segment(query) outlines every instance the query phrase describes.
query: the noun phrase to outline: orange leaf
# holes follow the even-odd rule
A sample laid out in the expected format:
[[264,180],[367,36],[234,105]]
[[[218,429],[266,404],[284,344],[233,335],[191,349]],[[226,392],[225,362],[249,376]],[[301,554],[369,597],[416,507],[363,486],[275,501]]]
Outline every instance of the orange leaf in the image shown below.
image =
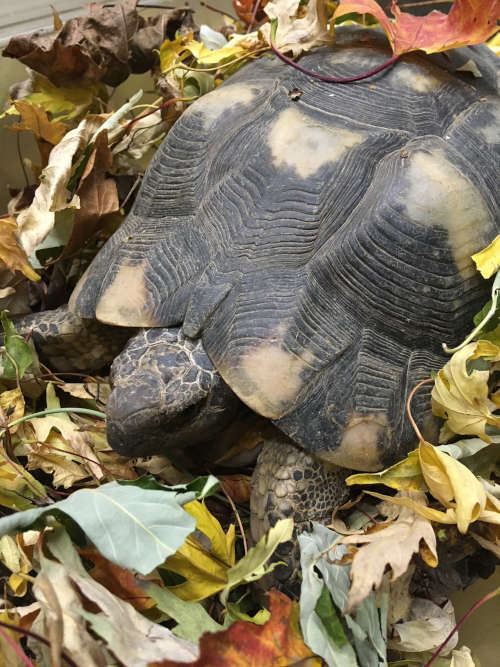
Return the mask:
[[395,55],[399,55],[415,50],[422,50],[429,54],[467,45],[477,44],[485,41],[497,31],[497,22],[500,17],[500,0],[455,0],[448,14],[434,10],[422,18],[401,11],[395,0],[392,1],[391,11],[395,18],[394,23],[389,19],[382,8],[373,0],[343,0],[333,15],[334,20],[349,13],[370,14],[376,18],[388,37]]
[[34,271],[29,262],[25,252],[19,244],[15,235],[15,233],[18,229],[15,219],[11,217],[5,217],[0,219],[0,258],[12,272],[21,271],[25,276],[31,280],[36,281],[40,280],[40,276]]
[[[105,558],[96,549],[79,550],[80,555],[94,564],[94,566],[89,573],[93,579],[103,585],[112,593],[119,598],[130,603],[137,611],[143,611],[156,606],[156,602],[137,586],[132,572],[114,564]],[[160,577],[155,583],[161,584]]]
[[[200,640],[200,657],[194,663],[187,663],[192,667],[264,667],[287,667],[300,664],[301,667],[321,667],[322,661],[315,657],[303,641],[299,628],[299,611],[298,604],[276,590],[271,590],[269,594],[271,619],[261,626],[245,621],[237,621],[225,631],[214,633],[205,633]],[[149,667],[186,667],[187,664],[166,660],[153,664]]]

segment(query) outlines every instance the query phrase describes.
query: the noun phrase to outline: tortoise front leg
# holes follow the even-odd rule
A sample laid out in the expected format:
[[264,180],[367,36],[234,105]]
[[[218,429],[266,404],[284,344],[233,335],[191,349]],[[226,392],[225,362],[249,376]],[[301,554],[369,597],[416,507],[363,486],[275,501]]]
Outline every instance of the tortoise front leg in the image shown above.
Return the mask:
[[79,371],[94,372],[111,363],[121,350],[134,331],[134,329],[103,324],[95,320],[83,319],[72,313],[66,305],[57,309],[37,313],[14,319],[14,326],[21,335],[31,335],[41,357],[49,363],[52,369],[63,372]]
[[[292,517],[295,524],[295,535],[310,530],[313,521],[325,524],[331,522],[332,510],[344,503],[350,494],[344,479],[352,472],[341,467],[327,472],[322,463],[298,447],[288,438],[276,429],[276,435],[267,441],[258,457],[257,464],[253,474],[250,504],[251,510],[251,531],[253,540],[257,541],[280,519]],[[285,582],[292,592],[297,581],[297,575],[300,570],[300,555],[296,538],[280,545],[276,552],[277,559],[285,561],[288,565],[278,567],[273,573],[281,588]]]

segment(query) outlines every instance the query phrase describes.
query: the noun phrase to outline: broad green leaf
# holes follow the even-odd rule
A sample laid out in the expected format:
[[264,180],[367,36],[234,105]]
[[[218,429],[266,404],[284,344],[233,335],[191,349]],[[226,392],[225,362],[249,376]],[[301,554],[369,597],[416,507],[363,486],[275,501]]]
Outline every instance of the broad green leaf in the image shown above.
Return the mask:
[[293,532],[293,519],[284,519],[278,521],[241,560],[227,572],[227,583],[220,595],[221,604],[226,605],[230,590],[243,583],[249,583],[257,580],[275,568],[279,563],[274,563],[266,567],[267,562],[274,552],[280,543],[285,542],[291,539]]
[[221,625],[214,621],[201,604],[182,600],[169,590],[161,587],[151,582],[142,582],[140,586],[157,604],[158,608],[176,621],[178,625],[173,630],[174,634],[187,640],[193,642],[197,642],[201,635],[205,632],[217,632],[224,629],[225,626]]
[[159,483],[152,475],[144,475],[133,481],[123,480],[117,482],[125,486],[129,485],[151,490],[168,491],[174,491],[180,494],[182,492],[193,494],[197,500],[201,500],[211,496],[218,492],[220,486],[217,478],[212,475],[198,477],[185,484],[179,484],[172,486]]
[[21,335],[17,333],[13,323],[7,318],[7,311],[2,311],[0,318],[4,333],[4,345],[8,356],[3,359],[3,373],[4,377],[14,379],[16,378],[21,379],[25,372],[34,361],[32,350],[29,344]]
[[[62,512],[76,522],[102,555],[112,562],[122,567],[137,571],[144,575],[149,573],[169,556],[175,553],[195,527],[195,520],[180,506],[178,495],[170,491],[152,491],[112,482],[93,489],[80,489],[66,499],[43,508],[29,510],[0,519],[0,535],[21,532],[37,524],[45,522],[49,516]],[[187,502],[194,499],[194,494],[187,493],[182,495],[182,501]]]
[[421,470],[418,450],[414,450],[408,454],[407,458],[380,472],[374,473],[360,473],[349,476],[345,481],[349,485],[383,484],[391,488],[402,490],[410,490],[415,491],[427,489]]

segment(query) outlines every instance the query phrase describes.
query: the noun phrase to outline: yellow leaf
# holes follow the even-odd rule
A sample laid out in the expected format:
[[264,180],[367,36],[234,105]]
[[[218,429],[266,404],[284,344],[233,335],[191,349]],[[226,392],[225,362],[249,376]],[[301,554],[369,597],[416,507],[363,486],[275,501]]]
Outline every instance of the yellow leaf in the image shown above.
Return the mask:
[[431,508],[408,497],[389,496],[384,494],[370,491],[366,491],[367,494],[388,502],[401,506],[408,507],[418,514],[431,521],[447,524],[456,524],[456,517],[454,509],[449,509],[445,512],[432,508]]
[[495,36],[486,43],[489,48],[498,56],[500,57],[500,32],[498,32]]
[[454,509],[458,529],[462,534],[466,533],[470,523],[476,521],[485,508],[487,500],[486,493],[481,483],[469,469],[457,460],[442,452],[423,440],[419,447],[419,453],[422,472],[430,492],[444,507]]
[[28,258],[25,252],[18,243],[15,233],[17,232],[18,228],[16,221],[12,217],[0,218],[0,258],[11,271],[20,271],[29,279],[35,281],[40,280],[40,276],[36,273],[29,263]]
[[[439,372],[431,395],[433,412],[447,421],[445,425],[452,433],[467,435],[476,435],[489,444],[490,440],[484,429],[487,424],[500,428],[500,418],[491,412],[497,409],[494,402],[490,400],[488,387],[489,371],[473,369],[468,374],[467,361],[477,357],[478,350],[486,351],[483,340],[481,343],[470,343],[455,353],[447,364]],[[496,348],[500,353],[500,349],[487,342],[489,352]]]
[[57,144],[65,134],[68,128],[64,123],[57,121],[50,121],[45,110],[40,106],[31,103],[24,99],[19,99],[14,102],[14,106],[16,110],[21,117],[21,122],[12,125],[7,128],[12,131],[31,131],[37,139],[41,139],[53,145]]
[[426,491],[427,489],[422,473],[418,450],[414,450],[408,454],[407,458],[380,472],[374,473],[360,473],[349,476],[346,480],[347,485],[382,484],[394,489],[410,491]]
[[169,69],[175,64],[181,61],[180,54],[185,51],[185,44],[193,39],[193,33],[187,33],[189,34],[179,35],[175,40],[165,40],[162,44],[159,51],[160,61],[160,68],[162,72],[164,72]]
[[[7,420],[7,422],[12,422],[24,416],[25,404],[23,395],[19,387],[12,390],[5,391],[0,394],[0,408]],[[9,429],[12,434],[18,429],[19,425],[17,425]]]
[[500,235],[498,235],[487,247],[472,256],[472,258],[476,265],[477,269],[485,279],[490,278],[500,267]]
[[235,532],[234,525],[230,526],[226,535],[217,519],[209,512],[204,503],[193,501],[184,506],[185,510],[197,520],[197,529],[210,539],[211,547],[207,548],[191,534],[180,549],[166,561],[164,567],[186,578],[186,582],[172,588],[176,595],[183,600],[199,601],[223,589],[227,582],[227,574],[235,562]]

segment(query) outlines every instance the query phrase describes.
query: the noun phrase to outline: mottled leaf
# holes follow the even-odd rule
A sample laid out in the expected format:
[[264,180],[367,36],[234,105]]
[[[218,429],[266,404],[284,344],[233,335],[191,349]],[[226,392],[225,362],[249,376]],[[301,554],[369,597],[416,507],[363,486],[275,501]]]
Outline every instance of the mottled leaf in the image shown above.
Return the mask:
[[[291,667],[295,665],[302,667],[321,667],[321,662],[304,643],[299,630],[299,614],[298,605],[281,593],[273,590],[269,593],[271,617],[269,621],[261,626],[243,621],[238,621],[225,631],[216,633],[207,633],[202,636],[199,644],[200,652],[200,659],[188,664],[192,667],[264,667]],[[150,667],[180,667],[185,664],[167,659],[154,664]]]
[[19,271],[23,273],[29,279],[35,281],[39,281],[40,277],[34,270],[30,264],[25,250],[21,247],[16,237],[18,226],[16,220],[12,217],[4,217],[0,219],[0,259],[12,272]]
[[369,14],[375,17],[388,37],[395,56],[415,50],[422,50],[429,54],[468,45],[477,44],[485,41],[497,31],[497,21],[500,16],[500,0],[454,0],[448,14],[434,10],[424,16],[417,16],[401,11],[395,0],[392,1],[391,10],[395,18],[391,22],[382,8],[375,0],[342,0],[333,16],[334,20],[351,13]]
[[33,362],[34,358],[32,349],[23,337],[17,333],[13,323],[8,319],[6,311],[0,312],[0,320],[2,324],[5,350],[7,354],[3,359],[3,374],[5,378],[21,379],[26,371]]

